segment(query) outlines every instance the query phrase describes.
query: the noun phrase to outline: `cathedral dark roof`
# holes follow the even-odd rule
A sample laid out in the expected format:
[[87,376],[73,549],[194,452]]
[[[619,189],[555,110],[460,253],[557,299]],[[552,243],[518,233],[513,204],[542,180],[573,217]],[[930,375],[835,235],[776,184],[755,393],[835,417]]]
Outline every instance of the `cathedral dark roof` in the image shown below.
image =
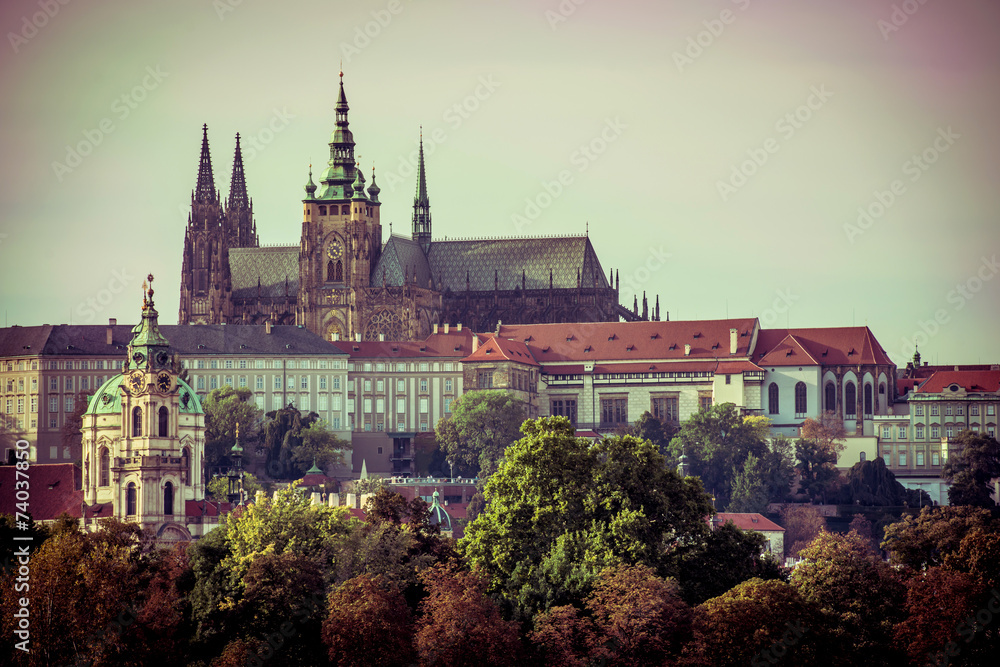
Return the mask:
[[550,269],[553,289],[576,289],[578,274],[582,287],[593,287],[595,274],[600,288],[608,288],[609,282],[587,236],[571,237],[456,240],[432,241],[426,259],[415,241],[394,235],[388,241],[372,276],[372,284],[381,286],[384,274],[387,285],[402,285],[404,272],[416,270],[419,285],[426,286],[428,279],[433,279],[436,288],[441,279],[441,292],[449,289],[453,292],[478,291],[521,289],[522,285],[522,270],[525,289],[549,289]]
[[287,281],[287,296],[298,297],[299,245],[250,248],[231,248],[229,252],[232,292],[234,298],[248,299],[258,297],[258,279],[260,288],[259,295],[263,297],[285,297]]

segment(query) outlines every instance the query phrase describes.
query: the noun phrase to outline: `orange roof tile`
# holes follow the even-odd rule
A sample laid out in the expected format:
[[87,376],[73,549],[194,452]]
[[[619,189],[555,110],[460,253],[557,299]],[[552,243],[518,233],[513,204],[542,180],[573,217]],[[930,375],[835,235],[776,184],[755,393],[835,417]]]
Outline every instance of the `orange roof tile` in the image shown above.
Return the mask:
[[[780,365],[777,360],[783,358],[789,360],[798,356],[794,353],[790,356],[782,356],[790,349],[799,349],[802,356],[793,365],[812,365],[806,360],[811,357],[818,365],[859,364],[871,364],[894,365],[867,326],[857,327],[804,328],[786,329],[760,329],[757,345],[751,360],[762,366]],[[792,341],[785,342],[791,335]]]
[[995,371],[940,371],[934,373],[916,388],[916,393],[939,393],[949,386],[954,384],[970,392],[1000,392],[1000,370]]
[[501,359],[535,366],[539,365],[526,344],[520,341],[504,339],[493,335],[487,335],[486,340],[479,345],[478,349],[462,361],[494,361]]
[[728,522],[732,522],[736,527],[742,530],[771,531],[784,531],[785,529],[762,515],[758,513],[717,513],[717,518],[720,526]]
[[[65,512],[74,517],[81,517],[83,510],[83,491],[75,488],[79,469],[71,463],[59,464],[32,464],[28,471],[31,492],[28,512],[35,521],[54,520]],[[17,512],[15,486],[17,479],[15,465],[0,466],[0,513],[13,515]]]

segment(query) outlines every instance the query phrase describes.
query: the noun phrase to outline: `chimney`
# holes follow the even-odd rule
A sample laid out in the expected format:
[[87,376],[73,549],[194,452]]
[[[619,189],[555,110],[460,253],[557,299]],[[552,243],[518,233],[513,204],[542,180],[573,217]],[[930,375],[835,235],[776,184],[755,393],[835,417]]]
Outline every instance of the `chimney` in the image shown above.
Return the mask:
[[443,328],[444,334],[448,334],[450,329],[450,325],[449,323],[445,323]]
[[270,335],[272,332],[272,322],[268,319],[265,323],[265,334]]
[[112,326],[109,322],[109,325],[106,330],[106,345],[113,345],[113,331]]
[[[432,332],[434,335],[438,334],[438,324],[436,323],[432,325]],[[447,330],[444,332],[447,333]]]
[[460,321],[456,326],[456,330],[460,332],[462,331],[462,324]]
[[116,318],[109,318],[109,326],[113,326],[117,325],[117,321]]
[[691,345],[689,344],[685,344],[685,353],[684,351],[685,356],[690,356],[691,352]]
[[735,328],[730,328],[730,355],[736,355],[738,348],[738,330]]
[[477,335],[473,334],[472,339],[472,351],[473,353],[477,351],[479,344],[479,340]]

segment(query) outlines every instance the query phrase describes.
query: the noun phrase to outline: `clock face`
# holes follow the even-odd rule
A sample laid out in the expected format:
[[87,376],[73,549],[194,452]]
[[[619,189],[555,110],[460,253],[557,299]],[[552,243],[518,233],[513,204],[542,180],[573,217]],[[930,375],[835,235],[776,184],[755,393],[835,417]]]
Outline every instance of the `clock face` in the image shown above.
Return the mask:
[[157,377],[156,382],[156,386],[159,391],[165,393],[171,389],[172,385],[172,381],[171,376],[167,373],[160,373]]
[[339,240],[335,240],[329,244],[327,248],[327,254],[332,260],[336,260],[341,258],[343,254],[343,246]]
[[135,372],[130,376],[129,381],[130,388],[131,388],[133,393],[137,393],[141,392],[144,387],[144,375],[140,372]]

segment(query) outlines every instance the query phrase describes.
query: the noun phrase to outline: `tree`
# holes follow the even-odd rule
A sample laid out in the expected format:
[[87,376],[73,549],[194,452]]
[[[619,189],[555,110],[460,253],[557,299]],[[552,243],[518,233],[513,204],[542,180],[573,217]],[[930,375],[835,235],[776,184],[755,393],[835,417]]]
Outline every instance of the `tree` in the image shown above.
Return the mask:
[[301,476],[314,464],[325,470],[331,467],[339,467],[345,464],[345,453],[352,448],[351,443],[339,437],[333,432],[328,430],[326,422],[317,418],[301,431],[302,444],[292,452],[291,461]]
[[900,664],[898,653],[890,648],[896,622],[902,620],[901,610],[905,599],[905,589],[897,573],[877,556],[857,533],[835,534],[824,531],[799,553],[806,560],[795,567],[790,580],[806,601],[818,606],[829,618],[834,630],[834,637],[843,647],[842,657],[847,664],[875,663]]
[[[907,579],[906,616],[894,629],[894,642],[896,647],[907,654],[912,664],[925,664],[933,653],[944,650],[949,642],[958,639],[955,630],[967,616],[975,612],[974,605],[979,589],[973,578],[968,575],[934,566]],[[932,659],[932,664],[939,664]]]
[[606,439],[595,445],[575,437],[575,429],[564,416],[525,421],[521,429],[525,436],[508,449],[496,473],[489,478],[483,491],[488,505],[467,528],[459,549],[486,574],[492,588],[526,618],[536,613],[539,599],[561,599],[558,591],[531,590],[543,580],[536,571],[548,557],[557,569],[553,548],[563,534],[579,534],[562,542],[583,563],[643,563],[657,570],[668,567],[679,545],[702,539],[709,532],[705,519],[713,509],[697,478],[682,478],[664,465],[664,460],[650,443],[628,436]]
[[299,479],[315,463],[323,467],[344,464],[344,450],[350,449],[351,445],[328,430],[316,412],[303,414],[291,404],[284,408],[266,413],[266,420],[261,431],[263,445],[268,452],[268,473],[271,477],[281,479]]
[[322,625],[322,638],[332,664],[348,667],[400,667],[411,664],[414,654],[412,642],[413,630],[413,617],[402,593],[379,576],[361,575],[344,582],[331,593],[328,600],[328,614]]
[[1000,533],[1000,524],[988,510],[966,506],[943,506],[939,507],[923,507],[917,517],[908,515],[887,527],[881,548],[888,551],[892,565],[902,565],[917,571],[936,565],[943,565],[947,556],[958,550],[964,537],[977,528],[982,528],[987,533]]
[[786,546],[785,550],[787,555],[794,557],[825,528],[825,521],[818,509],[809,505],[785,505],[781,511],[781,521],[785,531],[784,541]]
[[[217,501],[224,502],[228,500],[229,486],[229,481],[228,476],[222,475],[210,477],[206,489]],[[247,499],[252,500],[255,498],[257,492],[264,489],[252,473],[244,471],[243,476],[243,488]]]
[[907,489],[897,481],[895,476],[887,467],[882,457],[877,457],[873,460],[856,463],[847,473],[846,482],[841,491],[841,503],[846,504],[868,506],[896,506],[909,505],[932,506],[933,502],[925,491]]
[[[581,615],[580,611],[572,604],[552,607],[534,617],[534,629],[528,636],[536,654],[538,664],[551,665],[555,667],[586,667],[596,662],[591,653],[596,645],[608,650],[612,645],[604,646],[597,640],[597,630],[594,623],[590,617]],[[607,656],[602,656],[605,661]]]
[[520,651],[520,642],[516,623],[502,619],[499,608],[486,594],[487,580],[480,573],[460,569],[455,563],[436,565],[423,571],[420,577],[427,589],[427,596],[419,605],[420,612],[414,637],[414,644],[421,664],[448,667],[504,666],[517,664]]
[[769,502],[785,502],[790,492],[792,483],[795,478],[794,456],[793,443],[781,434],[770,439],[768,451],[762,459]]
[[670,442],[679,429],[669,422],[663,422],[652,415],[649,411],[645,411],[634,424],[627,425],[616,430],[616,435],[622,436],[629,435],[651,442],[663,456],[668,456]]
[[944,556],[945,565],[948,569],[969,574],[978,585],[980,590],[1000,590],[1000,531],[995,529],[989,530],[976,526],[962,538],[957,550]]
[[837,455],[835,450],[816,440],[800,439],[796,443],[795,448],[797,463],[796,467],[800,475],[800,486],[808,495],[813,502],[820,500],[825,504],[829,495],[833,495],[840,483],[840,474],[835,466]]
[[227,385],[211,391],[202,403],[205,416],[205,465],[210,468],[226,464],[230,451],[236,440],[237,423],[239,424],[241,441],[243,446],[254,437],[261,412],[252,401],[253,394],[249,388],[235,389]]
[[998,507],[992,496],[992,481],[1000,476],[1000,443],[993,437],[967,430],[962,432],[953,440],[949,442],[949,450],[953,447],[959,452],[955,455],[950,456],[940,475],[951,484],[948,491],[950,505],[967,505],[992,509]]
[[732,496],[728,508],[728,512],[740,512],[765,513],[770,500],[767,487],[767,472],[763,460],[750,453],[745,460],[741,469],[733,469]]
[[700,478],[708,491],[714,495],[718,507],[728,506],[730,500],[733,471],[742,467],[748,455],[752,453],[758,457],[763,457],[768,449],[765,439],[764,422],[757,418],[742,417],[733,403],[723,403],[698,412],[685,422],[669,445],[671,460],[674,465],[682,454],[686,455],[691,474]]
[[806,601],[795,587],[783,581],[752,578],[701,604],[694,611],[694,640],[683,650],[689,664],[704,664],[726,667],[772,664],[787,653],[782,664],[809,665],[821,664],[820,658],[825,641],[824,620],[817,606]]
[[520,426],[526,416],[525,404],[509,392],[500,390],[479,390],[467,392],[453,402],[451,416],[440,420],[436,429],[438,446],[446,453],[447,459],[464,468],[470,476],[487,477],[494,472],[507,447],[518,439]]
[[826,452],[834,454],[833,462],[836,463],[836,456],[843,451],[846,446],[845,440],[847,433],[842,420],[832,411],[825,411],[818,421],[808,417],[804,420],[800,429],[800,438],[813,441]]

